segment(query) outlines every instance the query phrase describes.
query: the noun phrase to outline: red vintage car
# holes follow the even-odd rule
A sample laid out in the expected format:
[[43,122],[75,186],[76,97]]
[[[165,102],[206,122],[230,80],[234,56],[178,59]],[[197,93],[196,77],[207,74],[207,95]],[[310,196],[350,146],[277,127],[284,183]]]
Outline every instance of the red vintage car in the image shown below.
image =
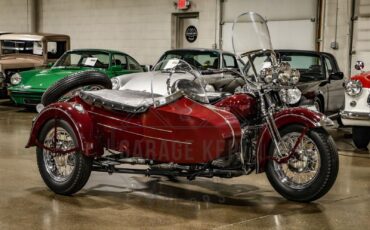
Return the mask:
[[[299,72],[292,70],[287,63],[277,63],[271,44],[265,20],[258,14],[249,12],[239,16],[234,24],[234,44],[238,46],[238,30],[251,29],[251,39],[259,38],[258,47],[240,54],[242,58],[249,58],[260,51],[268,54],[272,64],[258,72],[255,68],[253,76],[239,75],[248,83],[234,94],[226,96],[216,102],[209,103],[208,93],[204,90],[204,83],[195,70],[185,61],[174,59],[167,60],[158,64],[166,67],[125,84],[126,89],[116,90],[81,91],[79,95],[66,102],[58,102],[43,108],[35,120],[27,147],[36,146],[37,160],[41,176],[49,188],[59,194],[69,195],[79,191],[86,183],[92,170],[113,173],[135,173],[176,177],[183,176],[191,180],[197,177],[211,177],[216,176],[226,178],[247,175],[254,171],[258,173],[265,172],[271,184],[281,195],[290,200],[301,202],[308,202],[318,199],[327,193],[335,182],[338,170],[338,155],[333,140],[323,127],[333,123],[323,115],[305,108],[289,108],[285,105],[290,101],[299,99],[299,93],[295,87],[299,79]],[[148,169],[135,169],[124,167],[125,163],[147,165]],[[238,48],[234,47],[237,54]]]
[[369,136],[370,128],[370,73],[368,70],[367,72],[363,71],[364,67],[364,63],[362,61],[358,61],[354,67],[358,70],[362,72],[358,74],[353,76],[349,80],[345,82],[344,86],[345,90],[345,106],[341,113],[342,121],[344,125],[352,127],[352,136],[355,146],[359,149],[367,151],[367,147],[370,141],[370,134]]

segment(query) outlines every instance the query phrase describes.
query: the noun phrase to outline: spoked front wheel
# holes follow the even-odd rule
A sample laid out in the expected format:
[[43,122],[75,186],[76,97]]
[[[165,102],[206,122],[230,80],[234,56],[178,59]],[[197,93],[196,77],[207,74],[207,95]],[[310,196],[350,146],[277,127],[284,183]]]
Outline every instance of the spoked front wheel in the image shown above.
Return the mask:
[[[279,143],[280,155],[274,144],[271,144],[269,152],[270,159],[267,165],[266,173],[269,181],[276,191],[289,200],[300,202],[309,202],[318,199],[327,193],[335,182],[338,172],[339,163],[337,150],[332,138],[324,129],[310,129],[306,131],[304,126],[298,125],[291,125],[284,128],[280,131],[281,137],[281,142]],[[298,139],[301,139],[294,153],[289,159],[280,162],[277,160],[288,156],[290,151],[296,144]]]
[[57,194],[70,195],[80,190],[87,182],[91,172],[92,163],[92,159],[85,156],[81,153],[77,151],[74,151],[78,145],[76,136],[71,126],[66,122],[62,120],[55,120],[53,119],[46,123],[40,132],[39,141],[43,146],[41,147],[37,147],[36,154],[37,152],[37,160],[39,171],[44,181],[49,188]]

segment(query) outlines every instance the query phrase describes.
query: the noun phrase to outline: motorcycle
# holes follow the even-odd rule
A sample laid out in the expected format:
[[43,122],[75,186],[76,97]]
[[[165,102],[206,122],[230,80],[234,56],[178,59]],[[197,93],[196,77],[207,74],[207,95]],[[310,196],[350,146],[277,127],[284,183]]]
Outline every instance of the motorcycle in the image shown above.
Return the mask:
[[[272,48],[266,21],[258,14],[249,11],[238,16],[233,24],[233,40],[234,50],[241,58],[250,59],[255,53],[265,53],[269,58],[269,62],[258,72],[252,62],[253,75],[240,75],[248,83],[237,90],[235,94],[225,96],[210,105],[209,94],[205,89],[205,82],[193,68],[183,60],[171,59],[158,63],[151,77],[144,76],[127,81],[123,89],[117,90],[81,91],[79,95],[63,102],[58,102],[43,108],[34,121],[29,141],[26,147],[36,146],[37,162],[41,176],[48,187],[56,193],[66,195],[78,192],[88,181],[91,171],[115,173],[154,175],[173,177],[185,177],[191,181],[199,177],[214,177],[229,178],[256,173],[266,173],[268,180],[277,192],[287,199],[298,202],[309,202],[318,199],[327,193],[335,182],[338,171],[338,155],[334,141],[323,127],[333,123],[322,114],[302,107],[287,107],[288,101],[297,100],[299,93],[295,87],[299,79],[299,72],[290,68],[287,63],[278,63]],[[147,169],[136,169],[124,165],[147,165]],[[251,36],[251,40],[245,38],[245,34]]]

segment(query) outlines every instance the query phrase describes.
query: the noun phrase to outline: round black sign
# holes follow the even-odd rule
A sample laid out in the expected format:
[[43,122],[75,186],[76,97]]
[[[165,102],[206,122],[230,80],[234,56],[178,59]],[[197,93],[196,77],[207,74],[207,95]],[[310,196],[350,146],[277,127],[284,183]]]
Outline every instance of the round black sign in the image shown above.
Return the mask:
[[187,41],[191,43],[193,42],[197,39],[198,31],[197,33],[197,28],[195,26],[189,25],[191,26],[188,26],[185,32],[185,36]]

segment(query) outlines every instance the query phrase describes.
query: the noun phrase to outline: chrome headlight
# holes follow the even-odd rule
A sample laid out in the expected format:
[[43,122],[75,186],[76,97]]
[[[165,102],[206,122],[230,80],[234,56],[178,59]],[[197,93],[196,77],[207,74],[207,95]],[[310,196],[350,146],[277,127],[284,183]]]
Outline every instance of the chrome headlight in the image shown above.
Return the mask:
[[19,73],[16,73],[12,75],[10,79],[11,84],[13,85],[17,85],[21,83],[22,78]]
[[350,80],[345,82],[344,86],[346,93],[350,96],[357,96],[361,94],[362,90],[362,83],[358,80]]
[[292,75],[290,80],[291,82],[291,84],[295,85],[299,82],[300,78],[300,74],[299,70],[295,69],[292,69]]
[[280,97],[283,102],[287,104],[293,105],[299,102],[301,98],[302,94],[300,90],[298,88],[295,88],[291,89],[281,89],[279,92]]
[[120,82],[119,78],[115,77],[111,79],[112,85],[112,89],[114,90],[118,90],[120,87]]
[[272,73],[273,75],[273,71],[272,68],[268,67],[269,68],[263,68],[260,72],[261,79],[266,83],[268,84],[272,82],[273,78]]

